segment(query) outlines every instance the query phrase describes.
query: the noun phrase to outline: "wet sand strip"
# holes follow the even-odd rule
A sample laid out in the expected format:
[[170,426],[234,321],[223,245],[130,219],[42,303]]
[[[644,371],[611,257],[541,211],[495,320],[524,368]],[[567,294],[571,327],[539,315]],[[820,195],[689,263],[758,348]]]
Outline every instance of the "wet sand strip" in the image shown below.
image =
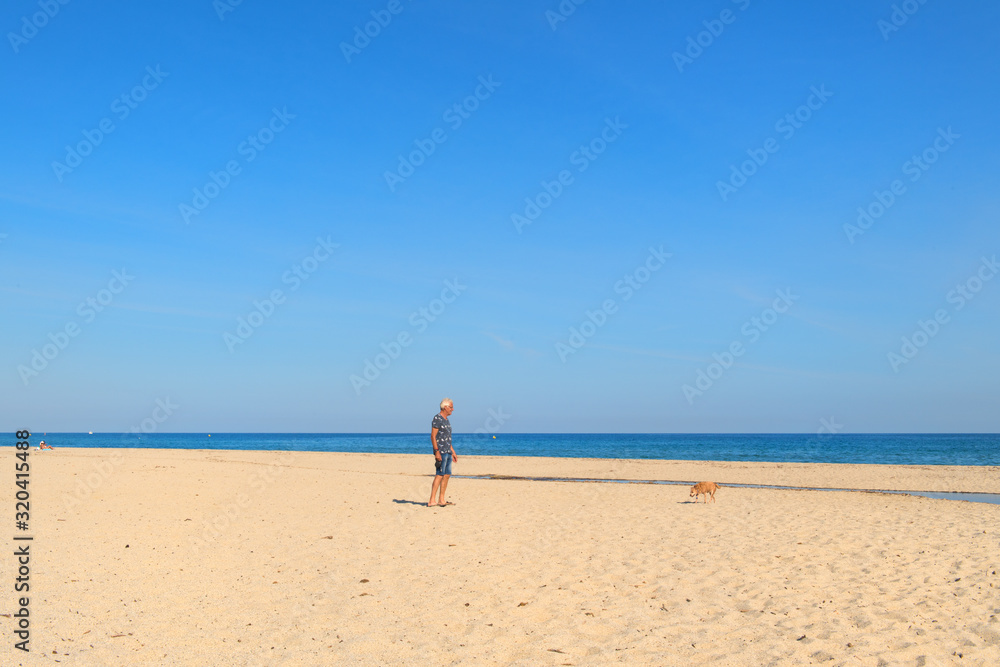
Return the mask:
[[[874,493],[882,493],[898,495],[911,495],[937,499],[956,500],[1000,505],[1000,494],[988,493],[944,492],[934,492],[914,490],[896,490],[819,487],[768,485],[737,483],[718,483],[722,487],[772,489],[783,490],[832,491]],[[529,481],[592,483],[644,484],[690,486],[698,482],[678,480],[647,480],[600,478],[584,478],[541,476],[482,475],[453,475],[453,477],[464,479],[479,479]]]

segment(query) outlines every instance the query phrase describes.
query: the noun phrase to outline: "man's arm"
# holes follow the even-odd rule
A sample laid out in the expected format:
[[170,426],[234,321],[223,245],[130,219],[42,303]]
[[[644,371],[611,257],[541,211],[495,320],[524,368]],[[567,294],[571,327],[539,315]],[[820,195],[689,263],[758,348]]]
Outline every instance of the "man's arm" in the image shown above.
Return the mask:
[[439,429],[433,426],[431,433],[432,445],[436,461],[441,461],[441,455],[438,448],[437,441],[436,437]]

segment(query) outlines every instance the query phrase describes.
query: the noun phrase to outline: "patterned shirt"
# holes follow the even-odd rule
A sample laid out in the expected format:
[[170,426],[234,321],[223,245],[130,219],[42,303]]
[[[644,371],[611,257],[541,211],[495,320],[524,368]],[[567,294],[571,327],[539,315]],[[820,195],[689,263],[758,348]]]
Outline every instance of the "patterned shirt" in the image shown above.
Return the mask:
[[438,429],[436,437],[436,442],[439,450],[442,455],[451,453],[452,449],[452,431],[450,423],[448,419],[443,417],[439,413],[434,416],[432,420],[432,429]]

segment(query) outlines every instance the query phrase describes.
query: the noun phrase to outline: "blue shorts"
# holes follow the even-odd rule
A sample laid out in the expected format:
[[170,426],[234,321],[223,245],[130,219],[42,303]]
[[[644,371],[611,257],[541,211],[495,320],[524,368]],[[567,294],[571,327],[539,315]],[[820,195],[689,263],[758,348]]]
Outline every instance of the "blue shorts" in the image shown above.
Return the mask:
[[450,452],[446,453],[441,453],[441,459],[439,462],[435,457],[435,475],[438,476],[451,475],[452,473],[451,469],[452,463],[452,456]]

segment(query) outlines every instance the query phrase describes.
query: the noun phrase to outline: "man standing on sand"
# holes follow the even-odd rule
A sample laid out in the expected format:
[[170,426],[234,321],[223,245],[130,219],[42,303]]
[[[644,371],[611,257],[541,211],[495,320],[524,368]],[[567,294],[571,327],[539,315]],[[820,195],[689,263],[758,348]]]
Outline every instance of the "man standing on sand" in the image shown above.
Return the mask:
[[438,506],[445,506],[454,504],[445,501],[446,490],[451,473],[452,460],[457,461],[458,457],[452,445],[452,429],[448,418],[454,410],[452,399],[446,398],[440,402],[440,412],[433,417],[432,422],[431,440],[435,458],[435,475],[432,487],[430,499],[427,506],[431,507],[435,506],[434,499],[438,494]]

